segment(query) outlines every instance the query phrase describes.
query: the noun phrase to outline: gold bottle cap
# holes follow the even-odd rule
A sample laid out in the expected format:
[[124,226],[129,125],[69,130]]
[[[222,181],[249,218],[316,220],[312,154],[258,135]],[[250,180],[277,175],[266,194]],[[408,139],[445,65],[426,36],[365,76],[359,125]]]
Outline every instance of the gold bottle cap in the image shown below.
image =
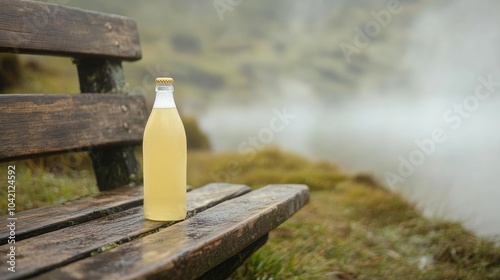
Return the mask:
[[173,78],[167,77],[159,77],[161,78],[156,78],[155,82],[158,84],[173,84],[174,81]]

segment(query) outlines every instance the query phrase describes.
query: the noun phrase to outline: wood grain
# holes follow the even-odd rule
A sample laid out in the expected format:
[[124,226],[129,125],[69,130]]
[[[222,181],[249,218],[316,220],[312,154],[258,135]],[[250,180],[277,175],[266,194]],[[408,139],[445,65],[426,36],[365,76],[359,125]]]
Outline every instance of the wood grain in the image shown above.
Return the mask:
[[272,185],[249,193],[240,197],[224,202],[182,222],[161,230],[157,233],[140,238],[98,255],[81,260],[41,275],[34,279],[80,279],[84,277],[94,279],[193,279],[233,256],[272,230],[300,209],[308,200],[308,187],[303,185]]
[[[91,252],[110,244],[114,246],[154,231],[160,228],[174,224],[170,222],[160,222],[145,220],[143,216],[143,208],[140,206],[77,225],[16,242],[16,251],[20,253],[15,260],[22,266],[15,274],[9,274],[6,279],[18,279],[39,273],[50,269],[91,255]],[[187,198],[188,217],[195,215],[214,205],[249,192],[250,188],[243,185],[219,184],[212,184],[189,192]],[[0,251],[6,251],[9,245],[0,246]],[[0,260],[4,263],[7,257],[4,253]]]
[[101,56],[118,58],[124,60],[137,60],[141,58],[141,51],[137,26],[134,20],[126,17],[101,13],[46,3],[20,0],[16,1],[6,0],[0,0],[0,52],[6,52],[44,54],[79,57],[84,56]]
[[[61,205],[48,206],[16,213],[16,242],[21,240],[34,236],[88,221],[109,214],[117,212],[137,206],[142,205],[143,193],[143,187],[126,187],[108,192],[104,192],[97,195],[68,202]],[[6,244],[9,233],[7,227],[0,227],[0,244]],[[6,216],[1,216],[2,219],[6,220]]]
[[56,94],[52,95],[40,94],[21,95],[17,94],[0,95],[0,131],[2,131],[2,143],[0,147],[0,161],[7,161],[27,157],[65,151],[80,151],[92,147],[116,144],[138,144],[142,142],[144,128],[147,117],[147,110],[143,96],[130,96],[114,94]]

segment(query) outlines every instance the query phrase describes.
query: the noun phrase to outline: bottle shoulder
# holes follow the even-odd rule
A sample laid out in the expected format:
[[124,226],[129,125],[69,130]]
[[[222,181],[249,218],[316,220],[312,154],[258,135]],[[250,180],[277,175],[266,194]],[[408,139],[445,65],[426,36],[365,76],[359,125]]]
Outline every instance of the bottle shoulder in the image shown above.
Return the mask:
[[156,127],[163,129],[170,130],[180,130],[184,131],[184,126],[182,120],[178,111],[176,108],[153,108],[147,122],[145,130],[147,131]]

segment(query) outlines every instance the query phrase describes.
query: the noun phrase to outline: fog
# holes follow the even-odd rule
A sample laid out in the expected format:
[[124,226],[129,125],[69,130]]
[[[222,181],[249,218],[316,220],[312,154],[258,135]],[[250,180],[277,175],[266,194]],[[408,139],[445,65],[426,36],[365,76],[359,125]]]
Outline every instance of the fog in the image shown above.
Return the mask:
[[[390,73],[390,83],[381,88],[363,90],[358,93],[326,103],[318,95],[308,81],[299,76],[278,76],[274,85],[266,90],[274,93],[272,98],[265,98],[265,105],[259,103],[228,107],[224,102],[214,102],[200,117],[202,126],[209,135],[216,151],[235,150],[252,136],[261,137],[261,143],[267,144],[269,136],[261,131],[269,127],[269,122],[274,116],[273,110],[286,108],[294,117],[283,131],[274,131],[272,142],[286,149],[295,151],[314,159],[329,159],[349,171],[372,173],[381,183],[402,194],[428,216],[436,216],[463,222],[466,227],[482,235],[491,236],[500,234],[500,188],[498,180],[500,161],[500,131],[497,124],[500,105],[499,45],[500,39],[498,29],[500,19],[497,15],[498,3],[491,1],[456,1],[449,4],[422,10],[407,29],[409,35],[402,59],[394,62],[402,65],[403,71]],[[398,170],[403,158],[410,162],[409,157],[416,150],[422,151],[423,159],[414,154],[414,172],[409,176],[401,176]],[[434,143],[427,145],[427,154],[414,142],[429,143],[426,139]],[[403,179],[392,184],[387,171]],[[481,100],[474,94],[481,84],[481,94],[488,96]],[[439,144],[432,139],[435,129],[440,131]],[[483,80],[490,80],[490,90]],[[465,107],[459,112],[455,104]]]

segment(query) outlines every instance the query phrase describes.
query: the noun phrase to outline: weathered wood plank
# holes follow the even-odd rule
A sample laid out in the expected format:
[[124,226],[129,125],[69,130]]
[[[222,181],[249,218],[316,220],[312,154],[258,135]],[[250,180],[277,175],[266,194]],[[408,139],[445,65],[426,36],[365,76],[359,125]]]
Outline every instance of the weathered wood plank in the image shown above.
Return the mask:
[[301,208],[308,200],[309,195],[307,186],[301,185],[271,185],[234,199],[224,202],[182,222],[161,230],[158,232],[119,246],[102,254],[81,260],[41,275],[35,279],[79,279],[83,277],[97,279],[192,279],[200,276],[211,268],[221,263],[242,250],[276,227]]
[[[170,222],[160,222],[145,220],[143,216],[143,208],[140,206],[77,225],[16,242],[16,251],[20,253],[16,259],[20,267],[15,274],[9,274],[6,279],[17,279],[33,275],[70,262],[89,256],[91,252],[110,244],[114,245],[128,241],[174,223]],[[192,216],[212,206],[250,191],[249,187],[242,185],[218,184],[212,184],[189,192],[187,198],[188,216]],[[0,258],[3,263],[7,260],[4,253]],[[7,250],[8,245],[0,246],[0,250]]]
[[141,58],[141,51],[137,26],[134,20],[126,17],[101,13],[46,3],[20,0],[16,1],[6,0],[0,0],[0,52],[30,53],[37,54],[47,54],[78,57],[83,56],[101,56],[112,57],[124,60],[137,60]]
[[81,151],[86,148],[114,144],[141,143],[145,124],[147,119],[147,109],[143,97],[112,94],[22,94],[6,94],[0,96],[0,131],[2,131],[2,142],[0,146],[0,161],[7,161],[19,158],[65,151]]
[[[110,190],[124,185],[135,184],[142,181],[142,174],[139,163],[136,158],[133,145],[98,149],[94,149],[89,153],[92,160],[98,187],[102,191]],[[126,92],[126,86],[121,61],[95,58],[75,59],[77,67],[81,93],[88,93],[95,92],[102,93],[121,93]],[[148,114],[144,112],[143,115]]]
[[[72,201],[59,205],[48,206],[16,213],[16,242],[21,240],[34,236],[88,221],[109,214],[138,206],[143,204],[143,187],[126,187],[119,189],[101,193],[95,196],[88,197]],[[7,227],[0,227],[0,244],[6,244],[9,233]],[[2,219],[6,220],[6,216],[1,216]]]

